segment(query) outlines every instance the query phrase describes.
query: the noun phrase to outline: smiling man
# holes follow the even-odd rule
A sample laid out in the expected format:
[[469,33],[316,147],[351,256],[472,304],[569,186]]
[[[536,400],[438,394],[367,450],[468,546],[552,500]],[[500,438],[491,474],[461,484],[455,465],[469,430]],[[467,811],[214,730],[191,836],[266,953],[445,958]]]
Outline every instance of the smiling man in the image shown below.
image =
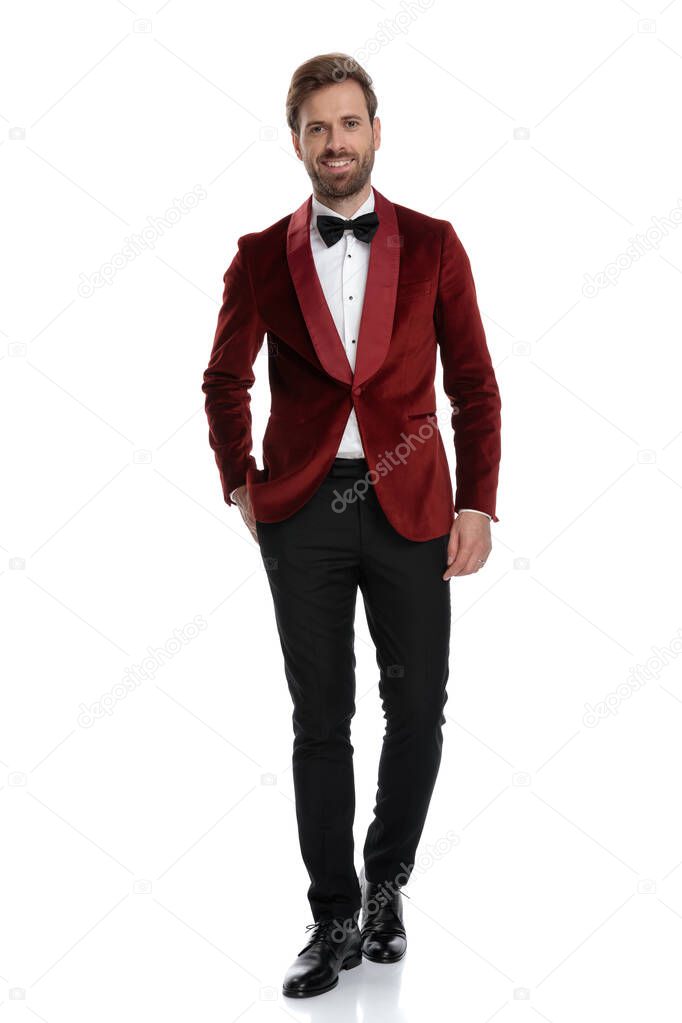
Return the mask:
[[[490,554],[500,456],[500,397],[485,338],[468,257],[451,224],[389,201],[369,180],[382,136],[376,98],[369,75],[346,54],[326,54],[307,61],[293,75],[285,105],[293,146],[310,179],[313,191],[298,209],[262,231],[243,235],[225,276],[223,302],[203,387],[209,431],[227,505],[237,505],[260,551],[268,577],[293,711],[293,775],[300,848],[310,879],[311,934],[286,973],[283,990],[290,997],[307,997],[335,987],[340,973],[367,958],[384,964],[401,960],[407,945],[401,890],[409,880],[440,765],[449,657],[451,580],[479,571]],[[365,840],[360,878],[355,870],[353,833],[355,795],[350,727],[355,710],[354,613],[360,591],[379,669],[379,693],[386,722],[373,818]],[[253,364],[267,335],[271,411],[263,442],[263,469],[259,469],[252,454],[249,390],[254,383]],[[440,356],[456,458],[456,494],[436,416],[435,369]]]

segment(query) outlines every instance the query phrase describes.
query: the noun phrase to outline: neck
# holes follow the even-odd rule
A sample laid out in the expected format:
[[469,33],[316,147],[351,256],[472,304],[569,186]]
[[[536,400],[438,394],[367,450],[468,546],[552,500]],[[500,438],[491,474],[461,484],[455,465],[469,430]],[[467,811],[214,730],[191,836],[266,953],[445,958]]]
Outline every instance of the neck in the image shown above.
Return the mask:
[[368,181],[359,192],[349,196],[337,197],[332,197],[321,195],[314,191],[315,198],[324,205],[342,216],[346,219],[350,219],[369,197],[372,190],[371,181]]

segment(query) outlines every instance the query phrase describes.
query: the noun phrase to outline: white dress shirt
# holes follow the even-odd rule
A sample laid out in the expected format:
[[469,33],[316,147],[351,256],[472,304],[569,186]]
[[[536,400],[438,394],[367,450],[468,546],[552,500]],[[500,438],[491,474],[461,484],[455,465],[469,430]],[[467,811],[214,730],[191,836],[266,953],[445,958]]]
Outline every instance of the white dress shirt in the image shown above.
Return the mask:
[[[336,211],[326,207],[313,194],[310,224],[310,242],[314,263],[322,289],[339,336],[343,344],[352,370],[355,368],[358,338],[368,272],[371,244],[357,239],[351,229],[347,228],[339,241],[328,247],[317,229],[316,222],[317,215],[343,216]],[[340,443],[336,458],[361,458],[365,456],[355,411],[351,409]],[[374,210],[374,192],[372,188],[368,197],[352,216],[342,219],[353,219]],[[466,511],[475,509],[460,509]]]
[[[337,330],[342,341],[352,370],[355,369],[357,344],[369,266],[370,244],[356,238],[351,229],[346,229],[341,239],[330,247],[325,244],[316,226],[317,215],[341,216],[338,212],[326,207],[313,194],[312,201],[310,232],[311,248],[319,280]],[[338,458],[365,458],[355,410],[352,408],[337,453]],[[369,196],[352,216],[344,219],[353,219],[374,210],[374,193],[372,189]]]

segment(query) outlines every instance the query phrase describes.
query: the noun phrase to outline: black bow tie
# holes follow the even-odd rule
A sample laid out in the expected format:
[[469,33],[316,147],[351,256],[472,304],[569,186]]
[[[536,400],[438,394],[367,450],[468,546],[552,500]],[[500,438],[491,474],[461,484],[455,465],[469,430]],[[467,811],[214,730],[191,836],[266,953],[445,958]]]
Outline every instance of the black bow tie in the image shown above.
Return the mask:
[[379,225],[378,215],[373,211],[352,219],[345,220],[339,217],[327,215],[318,215],[316,219],[317,227],[327,247],[333,246],[343,235],[345,230],[351,229],[356,237],[360,240],[370,243]]

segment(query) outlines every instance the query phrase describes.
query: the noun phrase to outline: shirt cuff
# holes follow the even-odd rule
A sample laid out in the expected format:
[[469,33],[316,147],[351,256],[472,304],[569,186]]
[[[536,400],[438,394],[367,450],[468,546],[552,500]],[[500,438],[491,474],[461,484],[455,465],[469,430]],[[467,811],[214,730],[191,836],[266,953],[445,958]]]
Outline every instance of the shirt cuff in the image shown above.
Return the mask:
[[466,511],[472,511],[478,514],[484,515],[490,520],[492,520],[492,516],[487,513],[475,509],[461,508],[463,509],[459,509],[460,513]]

